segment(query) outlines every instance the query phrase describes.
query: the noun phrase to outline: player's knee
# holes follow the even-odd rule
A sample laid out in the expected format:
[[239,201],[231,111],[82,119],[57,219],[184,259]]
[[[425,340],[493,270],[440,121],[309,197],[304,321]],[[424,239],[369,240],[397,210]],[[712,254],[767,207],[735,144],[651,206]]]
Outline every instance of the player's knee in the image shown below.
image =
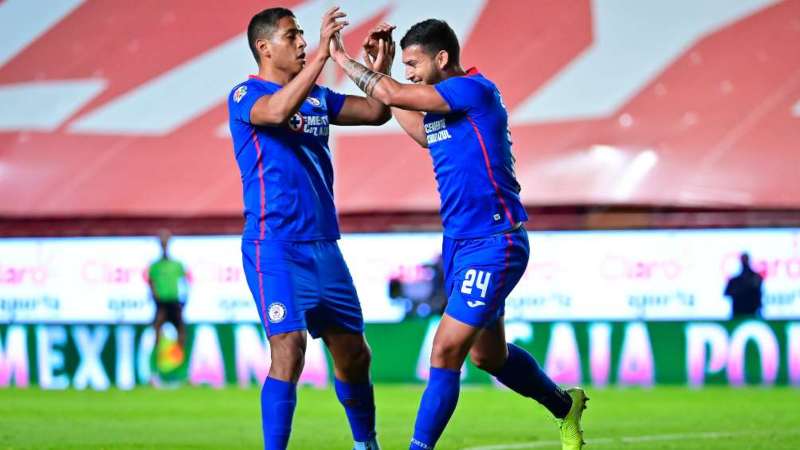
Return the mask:
[[302,372],[305,359],[305,340],[300,336],[283,335],[279,337],[274,337],[270,339],[270,348],[271,360],[270,375],[278,377],[280,379],[289,379],[293,381],[297,380]]
[[434,344],[431,354],[431,362],[432,366],[452,369],[456,370],[460,368],[463,363],[465,356],[465,352],[462,344],[455,342],[444,342],[440,343],[434,343]]
[[360,347],[354,359],[355,360],[355,364],[360,372],[368,371],[371,364],[372,358],[372,354],[370,348],[365,341]]
[[294,349],[296,350],[281,352],[271,352],[271,358],[270,375],[284,380],[290,380],[296,382],[301,374],[304,366],[305,352],[301,349]]
[[486,352],[478,351],[474,350],[470,352],[470,359],[473,364],[480,369],[489,373],[495,373],[502,367],[503,363],[502,359],[495,355],[490,354]]

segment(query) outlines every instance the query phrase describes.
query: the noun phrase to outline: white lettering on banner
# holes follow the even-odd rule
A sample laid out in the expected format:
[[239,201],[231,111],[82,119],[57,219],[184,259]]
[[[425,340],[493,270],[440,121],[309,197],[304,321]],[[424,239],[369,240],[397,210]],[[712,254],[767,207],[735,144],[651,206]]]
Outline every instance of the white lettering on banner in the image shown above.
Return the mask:
[[545,364],[545,371],[555,382],[563,384],[580,384],[582,379],[582,374],[579,350],[573,326],[568,323],[556,323],[552,325],[550,340],[548,346]]
[[152,353],[155,347],[155,333],[152,327],[148,327],[141,335],[139,341],[136,356],[137,377],[139,383],[148,384],[151,382],[152,375],[150,363]]
[[[768,385],[774,384],[777,378],[780,355],[778,341],[772,329],[765,323],[753,320],[741,323],[732,331],[730,337],[722,325],[710,323],[704,324],[689,324],[686,328],[686,337],[687,377],[691,385],[700,386],[704,384],[706,375],[725,371],[730,385],[742,385],[746,383],[745,368],[747,343],[752,342],[758,350],[761,370],[761,384]],[[710,349],[710,357],[706,353],[706,348]]]
[[253,381],[261,384],[268,374],[270,358],[270,352],[269,345],[266,343],[262,333],[253,325],[237,325],[234,330],[236,371],[238,384],[242,387],[246,387],[251,385]]
[[134,370],[135,340],[135,331],[132,326],[122,325],[115,328],[116,359],[115,363],[116,387],[123,390],[133,389],[136,382]]
[[193,385],[208,384],[214,387],[223,387],[225,380],[225,369],[216,329],[210,325],[198,325],[195,329],[193,345],[193,350],[191,354],[189,365],[189,380]]
[[64,356],[63,351],[55,348],[57,346],[62,347],[66,344],[67,338],[66,329],[62,326],[36,326],[37,350],[37,363],[39,384],[42,389],[66,389],[69,385],[69,380],[66,373],[54,373],[64,371]]
[[[710,323],[700,323],[696,324],[687,324],[686,329],[686,356],[687,378],[691,386],[702,386],[708,373],[714,374],[722,371],[726,367],[728,355],[728,339],[727,332],[722,325]],[[710,357],[706,352],[710,351]]]
[[13,380],[15,386],[20,387],[28,387],[30,380],[30,374],[28,358],[27,335],[26,330],[23,326],[17,325],[8,327],[6,331],[5,341],[0,335],[0,387],[7,387],[11,386]]
[[748,321],[739,325],[732,334],[729,346],[729,356],[727,366],[727,372],[729,383],[735,386],[745,385],[745,348],[749,340],[755,343],[760,355],[761,376],[762,384],[767,385],[773,385],[777,377],[779,358],[779,348],[777,340],[773,332],[765,323],[756,321]]
[[650,338],[645,322],[634,322],[626,325],[618,372],[619,385],[629,385],[652,386],[655,382],[655,366]]
[[787,354],[789,381],[793,386],[800,386],[800,323],[793,323],[788,325],[786,330]]
[[73,386],[78,389],[84,389],[88,387],[98,390],[104,390],[109,388],[110,384],[101,360],[101,353],[109,334],[108,326],[95,326],[93,334],[87,326],[77,326],[72,329],[73,339],[77,349],[79,357],[79,365],[76,370],[73,380]]
[[594,323],[589,326],[590,346],[590,375],[593,386],[602,387],[608,385],[610,376],[611,358],[611,325],[608,323]]

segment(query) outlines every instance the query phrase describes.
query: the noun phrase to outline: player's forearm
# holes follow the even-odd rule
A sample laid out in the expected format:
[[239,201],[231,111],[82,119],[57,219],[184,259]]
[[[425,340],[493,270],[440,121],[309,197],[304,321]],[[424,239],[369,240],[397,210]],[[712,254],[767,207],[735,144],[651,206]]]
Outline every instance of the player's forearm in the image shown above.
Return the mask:
[[337,61],[347,76],[366,94],[370,97],[375,99],[385,106],[398,106],[392,104],[392,96],[395,91],[401,87],[399,83],[386,74],[373,71],[350,57],[342,57]]
[[391,112],[393,116],[408,135],[421,146],[427,148],[427,138],[424,129],[422,112],[410,111],[394,107],[392,107]]
[[327,57],[321,57],[317,56],[308,63],[293,79],[274,94],[268,97],[264,105],[256,104],[251,113],[251,122],[256,125],[279,125],[285,122],[298,111],[302,103],[307,97],[324,67]]

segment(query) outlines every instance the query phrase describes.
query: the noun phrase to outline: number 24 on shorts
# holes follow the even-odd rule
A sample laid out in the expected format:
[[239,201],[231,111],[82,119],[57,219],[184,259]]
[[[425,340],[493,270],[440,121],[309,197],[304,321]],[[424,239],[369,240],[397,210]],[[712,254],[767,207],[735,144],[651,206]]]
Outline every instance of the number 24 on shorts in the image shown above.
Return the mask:
[[491,276],[491,272],[480,271],[473,269],[469,269],[465,274],[464,280],[461,287],[461,292],[468,295],[472,294],[474,288],[480,289],[480,297],[485,298]]

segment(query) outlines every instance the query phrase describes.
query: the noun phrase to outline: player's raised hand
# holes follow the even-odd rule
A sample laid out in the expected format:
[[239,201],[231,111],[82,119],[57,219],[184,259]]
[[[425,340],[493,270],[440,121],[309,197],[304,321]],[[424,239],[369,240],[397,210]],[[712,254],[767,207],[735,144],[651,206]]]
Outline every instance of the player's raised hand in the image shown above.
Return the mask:
[[362,45],[365,53],[364,58],[365,64],[372,70],[386,74],[390,74],[391,65],[395,54],[395,44],[392,37],[392,32],[396,27],[385,22],[382,22],[372,29],[368,35],[366,36]]
[[349,57],[344,46],[342,36],[340,32],[336,32],[330,40],[329,46],[329,50],[330,54],[334,61],[341,65],[343,61]]
[[331,56],[332,42],[339,33],[349,22],[345,20],[338,20],[347,16],[338,6],[335,6],[330,9],[323,15],[320,32],[319,55],[326,58]]

